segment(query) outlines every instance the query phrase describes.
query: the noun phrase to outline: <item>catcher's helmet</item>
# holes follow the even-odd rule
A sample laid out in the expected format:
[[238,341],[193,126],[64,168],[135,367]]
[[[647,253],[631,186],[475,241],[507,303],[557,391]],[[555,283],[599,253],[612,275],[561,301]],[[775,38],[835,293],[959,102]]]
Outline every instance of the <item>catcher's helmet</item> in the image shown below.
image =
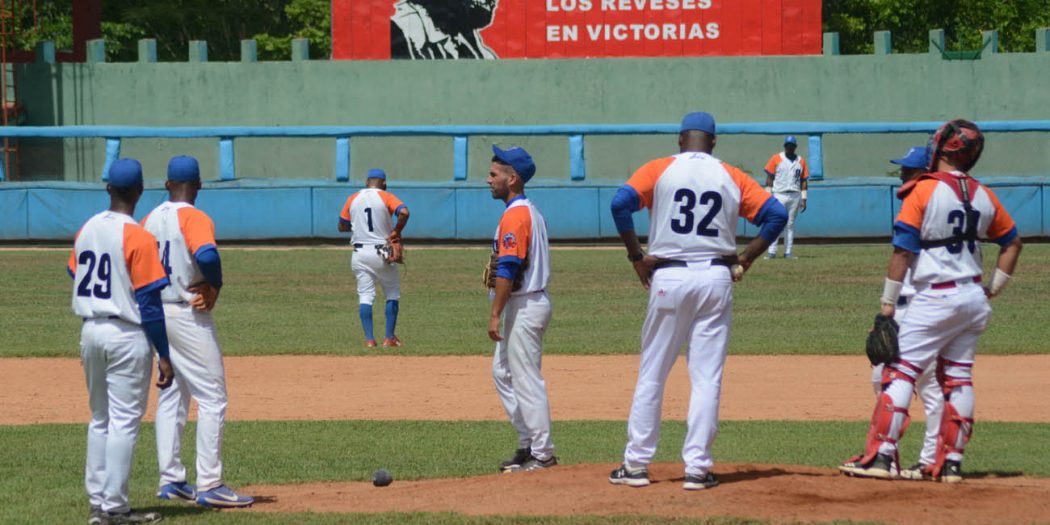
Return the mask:
[[974,122],[963,119],[954,119],[942,125],[931,138],[929,148],[932,153],[929,167],[930,171],[936,171],[938,162],[942,158],[948,160],[958,169],[962,171],[968,171],[976,164],[982,153],[984,144],[983,134]]

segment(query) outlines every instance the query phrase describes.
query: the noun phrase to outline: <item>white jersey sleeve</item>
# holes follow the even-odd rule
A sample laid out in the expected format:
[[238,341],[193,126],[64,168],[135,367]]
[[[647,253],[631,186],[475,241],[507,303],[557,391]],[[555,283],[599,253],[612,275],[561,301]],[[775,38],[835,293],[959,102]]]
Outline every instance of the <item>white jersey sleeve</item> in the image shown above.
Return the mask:
[[171,285],[162,291],[162,301],[168,303],[190,302],[194,295],[189,289],[206,281],[196,261],[196,255],[202,250],[216,247],[213,221],[203,212],[186,202],[164,202],[147,216],[143,224],[146,229],[156,237],[161,261],[171,281]]
[[350,196],[347,201],[340,216],[341,221],[351,224],[352,234],[351,242],[355,244],[382,244],[386,242],[387,237],[393,230],[395,224],[393,218],[404,205],[399,199],[389,192],[375,188],[366,188]]

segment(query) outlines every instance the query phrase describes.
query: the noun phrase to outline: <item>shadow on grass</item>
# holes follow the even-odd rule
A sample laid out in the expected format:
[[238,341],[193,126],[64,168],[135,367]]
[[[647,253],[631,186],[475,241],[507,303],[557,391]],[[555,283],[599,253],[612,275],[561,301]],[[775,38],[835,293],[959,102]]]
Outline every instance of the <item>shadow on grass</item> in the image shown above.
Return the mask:
[[984,471],[968,472],[963,470],[963,479],[984,479],[1007,478],[1021,477],[1025,475],[1022,471]]

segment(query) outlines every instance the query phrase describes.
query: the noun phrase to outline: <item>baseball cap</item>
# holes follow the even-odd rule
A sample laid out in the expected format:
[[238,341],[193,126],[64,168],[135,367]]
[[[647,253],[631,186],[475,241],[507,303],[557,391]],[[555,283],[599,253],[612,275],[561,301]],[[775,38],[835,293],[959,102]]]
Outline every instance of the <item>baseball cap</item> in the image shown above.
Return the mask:
[[384,180],[386,179],[386,175],[384,170],[377,168],[373,168],[368,171],[367,178],[372,179],[379,179]]
[[903,167],[918,169],[927,167],[929,163],[929,151],[927,147],[911,147],[905,156],[899,159],[890,160],[891,163],[899,165]]
[[501,149],[497,146],[493,144],[492,149],[494,156],[503,162],[511,166],[526,183],[532,178],[536,171],[536,167],[530,154],[524,149],[520,147],[512,147],[505,150]]
[[795,136],[791,135],[785,137],[784,143],[785,145],[790,144],[797,145],[797,140]]
[[141,164],[137,160],[130,158],[122,158],[114,161],[111,166],[109,172],[109,178],[108,182],[110,186],[118,188],[129,188],[142,185],[143,181]]
[[167,176],[168,180],[178,182],[200,181],[200,174],[199,165],[197,159],[190,156],[180,155],[173,157],[169,160]]
[[681,123],[680,132],[691,131],[695,130],[704,132],[711,135],[715,135],[716,124],[713,116],[706,112],[693,112],[684,116]]

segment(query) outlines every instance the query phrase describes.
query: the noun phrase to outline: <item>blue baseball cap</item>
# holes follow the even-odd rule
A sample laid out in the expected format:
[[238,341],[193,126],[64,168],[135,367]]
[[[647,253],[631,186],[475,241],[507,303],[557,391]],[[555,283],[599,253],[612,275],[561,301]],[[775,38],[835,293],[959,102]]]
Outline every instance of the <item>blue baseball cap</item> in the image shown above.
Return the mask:
[[173,157],[169,160],[168,166],[167,177],[169,181],[183,182],[200,181],[200,176],[199,164],[196,158],[189,156],[181,155]]
[[386,175],[384,170],[377,168],[373,168],[368,171],[367,179],[377,179],[386,180]]
[[912,147],[903,158],[890,160],[891,163],[899,165],[903,167],[917,169],[926,169],[929,163],[929,149],[924,146],[922,147]]
[[785,136],[784,144],[786,145],[788,144],[797,145],[797,140],[795,136],[791,135],[790,135],[786,137]]
[[680,132],[691,131],[701,131],[711,135],[715,135],[716,124],[713,116],[706,112],[693,112],[684,116],[681,123]]
[[141,164],[137,160],[130,158],[122,158],[114,161],[111,166],[108,173],[109,177],[108,184],[113,187],[118,188],[130,188],[142,185],[143,181]]
[[526,183],[532,178],[536,171],[536,167],[530,154],[524,149],[520,147],[513,147],[503,150],[493,144],[492,149],[494,156],[503,162],[511,166]]

